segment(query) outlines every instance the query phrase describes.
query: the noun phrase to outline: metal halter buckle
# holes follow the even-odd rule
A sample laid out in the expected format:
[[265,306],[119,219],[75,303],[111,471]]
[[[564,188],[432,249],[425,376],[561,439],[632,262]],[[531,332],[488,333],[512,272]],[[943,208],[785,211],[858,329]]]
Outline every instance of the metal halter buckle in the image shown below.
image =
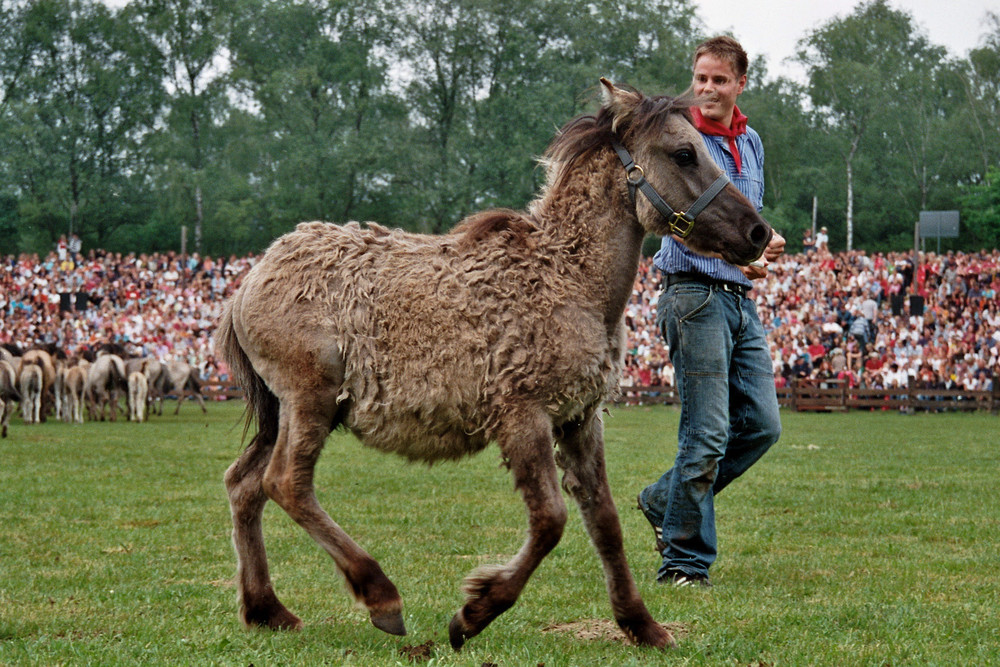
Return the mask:
[[666,220],[671,233],[683,239],[689,236],[693,230],[696,216],[723,190],[730,180],[723,171],[686,212],[675,210],[667,204],[651,184],[645,179],[644,170],[634,162],[630,154],[617,140],[613,138],[612,146],[623,165],[631,199],[635,203],[635,191],[640,189],[653,206]]

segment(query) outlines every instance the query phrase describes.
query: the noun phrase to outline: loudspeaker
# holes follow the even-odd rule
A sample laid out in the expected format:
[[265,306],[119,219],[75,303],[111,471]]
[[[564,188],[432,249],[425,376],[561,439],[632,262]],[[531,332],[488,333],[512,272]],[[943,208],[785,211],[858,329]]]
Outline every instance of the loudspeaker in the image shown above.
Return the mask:
[[89,298],[87,293],[82,291],[76,293],[76,311],[85,311],[88,305]]
[[895,316],[899,316],[903,314],[904,302],[904,296],[901,294],[894,294],[890,296],[890,303],[892,314]]
[[919,295],[910,295],[910,314],[912,315],[919,316],[923,314],[924,310],[924,297]]
[[62,312],[70,311],[72,308],[72,293],[66,292],[60,294],[59,307],[59,311]]

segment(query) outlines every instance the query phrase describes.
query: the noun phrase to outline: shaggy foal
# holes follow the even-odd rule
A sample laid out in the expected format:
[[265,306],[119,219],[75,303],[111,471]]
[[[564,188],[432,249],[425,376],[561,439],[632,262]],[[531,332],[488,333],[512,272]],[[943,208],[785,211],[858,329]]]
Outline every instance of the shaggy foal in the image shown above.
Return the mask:
[[626,634],[639,644],[661,647],[674,643],[670,633],[653,620],[639,596],[624,555],[620,525],[606,478],[600,406],[617,389],[624,353],[623,311],[632,289],[644,234],[670,234],[672,218],[650,205],[647,183],[673,204],[688,206],[715,183],[722,189],[692,225],[672,228],[695,250],[746,264],[760,256],[772,231],[734,187],[726,184],[684,111],[690,103],[625,91],[603,80],[606,102],[596,116],[583,116],[564,127],[546,153],[547,186],[526,212],[499,210],[473,215],[445,236],[418,235],[375,225],[304,223],[276,241],[246,277],[221,318],[215,341],[248,398],[248,426],[256,420],[257,434],[224,476],[231,504],[242,620],[248,625],[298,629],[302,622],[277,599],[270,579],[261,526],[262,509],[273,499],[328,552],[376,627],[393,634],[405,634],[399,592],[380,567],[318,504],[313,487],[313,470],[328,433],[337,426],[349,428],[365,445],[425,462],[464,457],[496,442],[528,509],[529,532],[519,552],[506,564],[478,568],[465,581],[466,601],[448,626],[451,645],[457,650],[515,602],[533,571],[559,541],[567,516],[556,469],[563,468],[562,486],[579,504],[586,528],[601,558],[614,617]]

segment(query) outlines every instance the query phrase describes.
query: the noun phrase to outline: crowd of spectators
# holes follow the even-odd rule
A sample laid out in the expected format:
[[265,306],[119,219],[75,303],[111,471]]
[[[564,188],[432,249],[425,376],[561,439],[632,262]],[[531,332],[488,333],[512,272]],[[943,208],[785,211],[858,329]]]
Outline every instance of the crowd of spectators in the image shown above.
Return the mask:
[[[1000,370],[1000,251],[922,253],[915,267],[911,253],[868,253],[861,251],[832,253],[821,246],[815,251],[786,255],[771,265],[768,277],[756,282],[752,292],[770,343],[776,382],[783,387],[798,379],[820,384],[838,379],[852,386],[875,388],[905,387],[914,381],[920,387],[989,390]],[[626,316],[629,339],[625,386],[673,385],[673,369],[654,322],[659,291],[659,274],[648,259],[642,261]]]
[[[776,380],[780,387],[802,378],[819,383],[836,379],[854,386],[893,388],[917,381],[921,386],[973,390],[989,389],[1000,370],[1000,251],[926,253],[915,267],[911,253],[830,252],[819,243],[807,252],[782,256],[750,294],[755,299],[770,342]],[[214,356],[211,335],[223,303],[255,261],[255,256],[217,258],[160,253],[126,255],[95,250],[81,254],[79,245],[62,241],[45,258],[36,255],[4,256],[0,268],[0,343],[12,343],[22,348],[50,343],[72,357],[106,342],[122,345],[131,355],[184,360],[201,370],[202,376],[226,378],[227,370]],[[660,277],[648,258],[642,260],[625,316],[628,341],[624,386],[673,386],[673,371],[667,350],[654,324]]]
[[211,337],[224,300],[238,287],[240,277],[254,264],[254,256],[212,259],[194,254],[183,258],[173,252],[135,255],[92,250],[82,255],[61,244],[43,259],[36,255],[4,256],[0,268],[0,344],[10,343],[24,350],[37,345],[51,345],[71,356],[81,356],[105,343],[121,344],[130,356],[153,357],[163,361],[183,359],[198,369],[204,379],[210,377],[226,378],[228,371],[221,360],[215,359]]

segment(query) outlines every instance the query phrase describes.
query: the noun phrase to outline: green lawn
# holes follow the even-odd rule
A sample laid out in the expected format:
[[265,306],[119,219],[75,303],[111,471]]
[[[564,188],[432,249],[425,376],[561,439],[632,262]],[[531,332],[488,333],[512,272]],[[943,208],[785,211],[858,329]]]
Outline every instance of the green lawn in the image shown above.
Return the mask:
[[480,564],[504,561],[520,547],[526,515],[494,448],[473,459],[428,468],[365,449],[340,432],[331,437],[317,472],[318,494],[331,515],[380,561],[403,595],[409,635],[400,639],[379,632],[353,607],[329,557],[272,503],[264,515],[271,569],[278,595],[307,625],[299,634],[244,630],[237,621],[229,515],[221,475],[240,450],[240,405],[213,403],[207,416],[186,403],[179,418],[169,414],[150,423],[11,424],[11,437],[0,442],[0,665],[397,665],[713,665],[1000,665],[998,642],[1000,511],[996,480],[1000,467],[1000,418],[983,414],[902,415],[895,413],[785,414],[781,443],[717,500],[720,552],[710,591],[658,587],[651,531],[633,504],[636,492],[670,465],[678,414],[674,408],[613,408],[605,418],[609,470],[637,583],[655,618],[675,628],[680,648],[666,653],[624,645],[609,635],[609,609],[599,565],[574,509],[563,540],[534,576],[519,603],[456,654],[448,646],[446,624],[463,600],[459,588],[463,575]]

